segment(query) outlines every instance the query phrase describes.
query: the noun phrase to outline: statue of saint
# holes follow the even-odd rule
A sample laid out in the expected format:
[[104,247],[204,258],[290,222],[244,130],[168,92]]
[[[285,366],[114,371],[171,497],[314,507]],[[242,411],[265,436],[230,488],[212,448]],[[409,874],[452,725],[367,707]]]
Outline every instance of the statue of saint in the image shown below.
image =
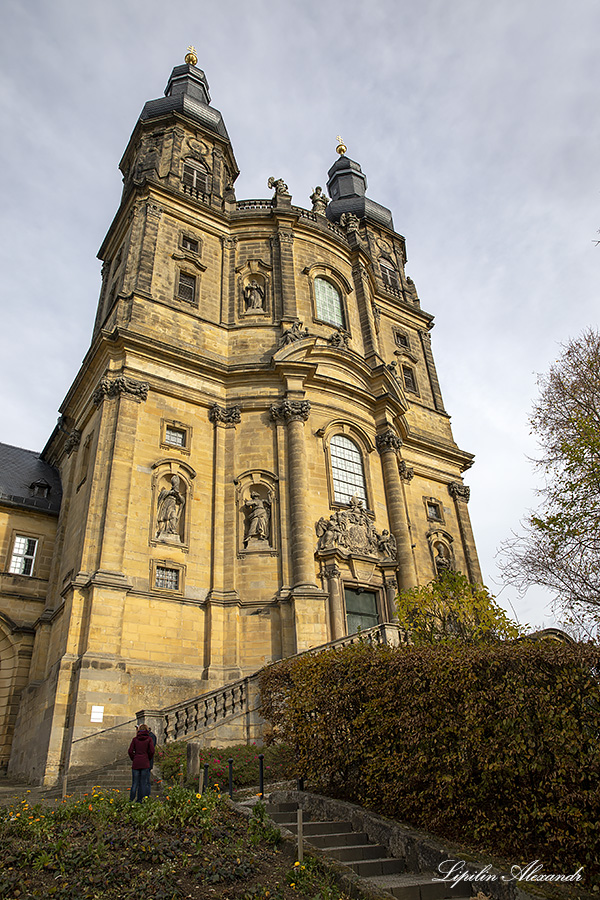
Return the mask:
[[173,475],[171,479],[171,489],[167,491],[166,488],[162,488],[158,496],[157,532],[156,537],[160,539],[173,540],[174,538],[180,541],[179,524],[182,511],[185,504],[185,498],[179,489],[180,483],[180,479],[178,475]]
[[312,194],[311,193],[310,199],[313,205],[312,212],[322,215],[326,215],[326,207],[330,199],[324,194],[321,186],[317,186]]
[[264,541],[268,541],[269,535],[269,513],[268,504],[261,499],[260,495],[256,492],[251,492],[249,500],[245,502],[246,513],[247,519],[244,540],[246,546],[251,539]]
[[302,331],[302,323],[294,322],[290,328],[283,331],[280,342],[280,346],[285,346],[309,336],[308,328]]
[[248,283],[244,289],[244,294],[247,310],[264,310],[264,290],[257,280],[254,279]]
[[386,529],[383,530],[378,540],[378,548],[384,557],[384,558],[395,559],[397,558],[397,543],[395,537]]

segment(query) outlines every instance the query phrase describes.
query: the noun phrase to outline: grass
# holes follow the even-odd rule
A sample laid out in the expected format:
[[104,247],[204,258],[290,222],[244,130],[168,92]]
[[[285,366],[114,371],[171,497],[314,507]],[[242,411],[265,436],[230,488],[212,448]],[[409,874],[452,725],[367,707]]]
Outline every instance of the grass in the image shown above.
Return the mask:
[[242,817],[215,790],[200,795],[175,784],[166,790],[162,798],[148,798],[141,804],[130,804],[125,794],[95,790],[81,798],[30,805],[26,799],[0,810],[0,841],[3,851],[0,866],[0,899],[5,900],[27,900],[53,898],[64,900],[125,900],[132,898],[148,900],[208,900],[348,900],[321,862],[310,858],[302,864],[292,864],[289,855],[281,850],[279,832],[264,818],[264,807],[258,803],[249,821]]

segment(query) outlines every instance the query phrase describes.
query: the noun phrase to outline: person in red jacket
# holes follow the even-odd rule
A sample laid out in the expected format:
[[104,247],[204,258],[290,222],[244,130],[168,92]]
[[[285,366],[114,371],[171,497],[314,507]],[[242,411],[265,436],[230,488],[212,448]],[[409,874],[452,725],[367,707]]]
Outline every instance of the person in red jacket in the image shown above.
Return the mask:
[[154,744],[147,725],[141,724],[128,749],[128,754],[132,761],[132,784],[130,792],[130,801],[142,802],[145,797],[150,796],[150,773],[152,761],[154,754]]

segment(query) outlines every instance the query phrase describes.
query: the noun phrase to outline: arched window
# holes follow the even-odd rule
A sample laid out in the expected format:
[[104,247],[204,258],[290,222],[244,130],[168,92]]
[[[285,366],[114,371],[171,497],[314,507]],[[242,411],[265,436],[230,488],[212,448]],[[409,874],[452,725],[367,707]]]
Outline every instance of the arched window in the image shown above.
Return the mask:
[[334,492],[334,502],[348,503],[354,494],[367,506],[366,486],[362,458],[359,449],[355,443],[343,434],[336,434],[330,440],[330,454]]
[[341,294],[335,285],[327,279],[318,276],[314,280],[314,287],[317,319],[345,328],[343,304]]
[[197,197],[200,195],[208,192],[208,174],[206,168],[200,163],[192,159],[184,160],[182,181],[184,192],[189,193],[193,196]]
[[393,267],[386,259],[380,259],[380,268],[383,281],[385,286],[396,290],[400,290],[400,285],[397,271]]

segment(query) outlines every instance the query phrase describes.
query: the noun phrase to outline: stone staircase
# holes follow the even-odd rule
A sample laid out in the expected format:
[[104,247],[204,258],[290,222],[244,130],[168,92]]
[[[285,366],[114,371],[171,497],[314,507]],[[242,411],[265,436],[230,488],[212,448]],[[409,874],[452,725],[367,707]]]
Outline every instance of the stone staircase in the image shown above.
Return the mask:
[[[303,837],[306,844],[349,869],[369,891],[375,891],[377,896],[398,898],[396,900],[444,900],[449,897],[455,900],[468,900],[470,893],[468,886],[452,891],[451,884],[435,882],[436,873],[432,871],[409,871],[405,860],[390,856],[386,847],[370,840],[366,831],[356,830],[350,819],[339,818],[313,819],[311,812],[303,811]],[[298,803],[294,802],[268,803],[266,810],[272,822],[296,836],[298,831],[297,819]]]

